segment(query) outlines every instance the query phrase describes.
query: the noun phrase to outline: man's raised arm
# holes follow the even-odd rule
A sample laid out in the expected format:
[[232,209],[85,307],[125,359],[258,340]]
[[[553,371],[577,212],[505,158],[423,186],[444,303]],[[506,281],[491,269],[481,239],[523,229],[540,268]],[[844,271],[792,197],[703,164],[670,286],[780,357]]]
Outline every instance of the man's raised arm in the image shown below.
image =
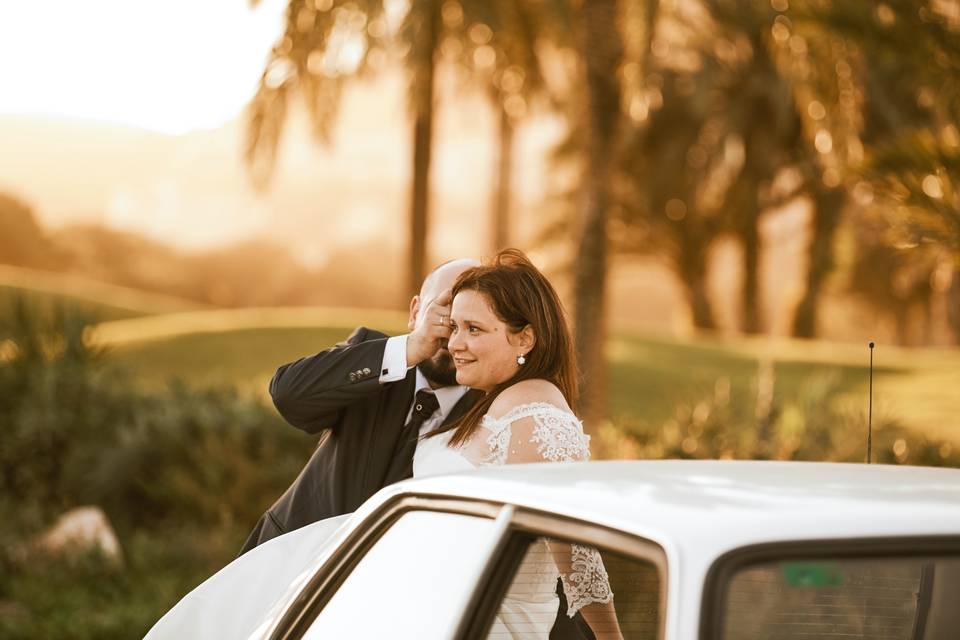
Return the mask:
[[301,358],[278,368],[269,385],[270,394],[279,413],[292,425],[309,433],[316,433],[331,426],[340,410],[375,393],[380,389],[381,373],[388,336],[379,332],[362,327],[354,331],[347,340],[317,354]]

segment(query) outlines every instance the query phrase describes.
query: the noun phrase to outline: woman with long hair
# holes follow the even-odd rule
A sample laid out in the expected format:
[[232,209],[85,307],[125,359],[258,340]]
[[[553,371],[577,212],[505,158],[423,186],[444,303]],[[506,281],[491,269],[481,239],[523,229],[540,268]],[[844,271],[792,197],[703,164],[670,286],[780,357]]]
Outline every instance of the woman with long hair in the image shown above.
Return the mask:
[[[589,440],[573,410],[577,395],[577,374],[571,336],[558,295],[544,275],[519,250],[507,249],[497,254],[489,263],[464,271],[453,286],[448,349],[453,358],[459,384],[483,391],[485,396],[457,422],[426,434],[414,460],[414,476],[515,463],[583,461],[589,459]],[[540,540],[537,544],[545,549],[531,549],[520,570],[535,579],[533,588],[508,591],[502,610],[510,613],[496,618],[494,630],[512,638],[547,638],[559,605],[555,582],[560,577],[571,617],[579,610],[597,638],[620,638],[609,582],[599,553],[591,547]]]

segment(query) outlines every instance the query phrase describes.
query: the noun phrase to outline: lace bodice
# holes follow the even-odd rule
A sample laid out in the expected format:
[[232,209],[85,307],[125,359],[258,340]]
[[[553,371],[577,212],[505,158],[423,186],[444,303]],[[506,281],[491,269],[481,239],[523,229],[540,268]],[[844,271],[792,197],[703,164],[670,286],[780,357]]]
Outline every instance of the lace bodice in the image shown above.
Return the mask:
[[[468,442],[458,448],[448,448],[451,431],[425,441],[426,448],[414,468],[416,475],[462,470],[464,460],[474,467],[495,466],[515,463],[584,461],[589,459],[589,436],[584,434],[581,421],[573,414],[548,403],[520,404],[496,419],[487,414]],[[539,551],[532,549],[520,569],[534,580],[524,594],[514,594],[518,599],[532,601],[541,598],[553,598],[557,575],[561,578],[568,601],[568,615],[572,616],[583,606],[596,602],[610,603],[613,596],[602,560],[596,549],[580,545],[538,541]]]

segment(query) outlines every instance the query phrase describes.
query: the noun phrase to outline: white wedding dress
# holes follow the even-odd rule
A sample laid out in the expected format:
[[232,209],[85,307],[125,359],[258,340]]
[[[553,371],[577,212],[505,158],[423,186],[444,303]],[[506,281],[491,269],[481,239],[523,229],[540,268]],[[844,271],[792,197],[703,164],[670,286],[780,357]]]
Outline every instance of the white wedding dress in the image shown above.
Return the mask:
[[[467,442],[459,447],[449,447],[453,430],[419,442],[414,459],[414,477],[454,472],[489,466],[539,461],[560,462],[583,461],[589,459],[589,437],[583,433],[582,424],[573,414],[548,403],[531,403],[517,406],[499,418],[483,417],[481,424]],[[602,560],[596,549],[574,544],[551,543],[540,538],[528,551],[497,615],[490,637],[530,640],[547,638],[557,615],[559,604],[556,588],[557,577],[561,579],[568,604],[567,614],[571,617],[584,606],[593,603],[610,603],[613,596]]]

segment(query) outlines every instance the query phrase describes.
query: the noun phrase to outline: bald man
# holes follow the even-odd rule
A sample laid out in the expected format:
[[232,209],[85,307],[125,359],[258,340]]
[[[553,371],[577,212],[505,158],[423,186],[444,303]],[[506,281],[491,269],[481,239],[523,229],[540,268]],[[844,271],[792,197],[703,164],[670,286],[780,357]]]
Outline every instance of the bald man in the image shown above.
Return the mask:
[[457,385],[455,368],[445,342],[449,338],[450,288],[462,272],[479,264],[476,260],[462,259],[441,264],[427,276],[418,294],[411,298],[408,323],[409,334],[393,337],[363,327],[356,329],[346,341],[319,353],[279,367],[270,384],[270,394],[279,412],[290,424],[306,432],[322,435],[316,450],[293,484],[262,516],[242,548],[241,554],[272,538],[326,518],[352,512],[380,488],[411,476],[418,435],[456,420],[472,406],[480,394]]

